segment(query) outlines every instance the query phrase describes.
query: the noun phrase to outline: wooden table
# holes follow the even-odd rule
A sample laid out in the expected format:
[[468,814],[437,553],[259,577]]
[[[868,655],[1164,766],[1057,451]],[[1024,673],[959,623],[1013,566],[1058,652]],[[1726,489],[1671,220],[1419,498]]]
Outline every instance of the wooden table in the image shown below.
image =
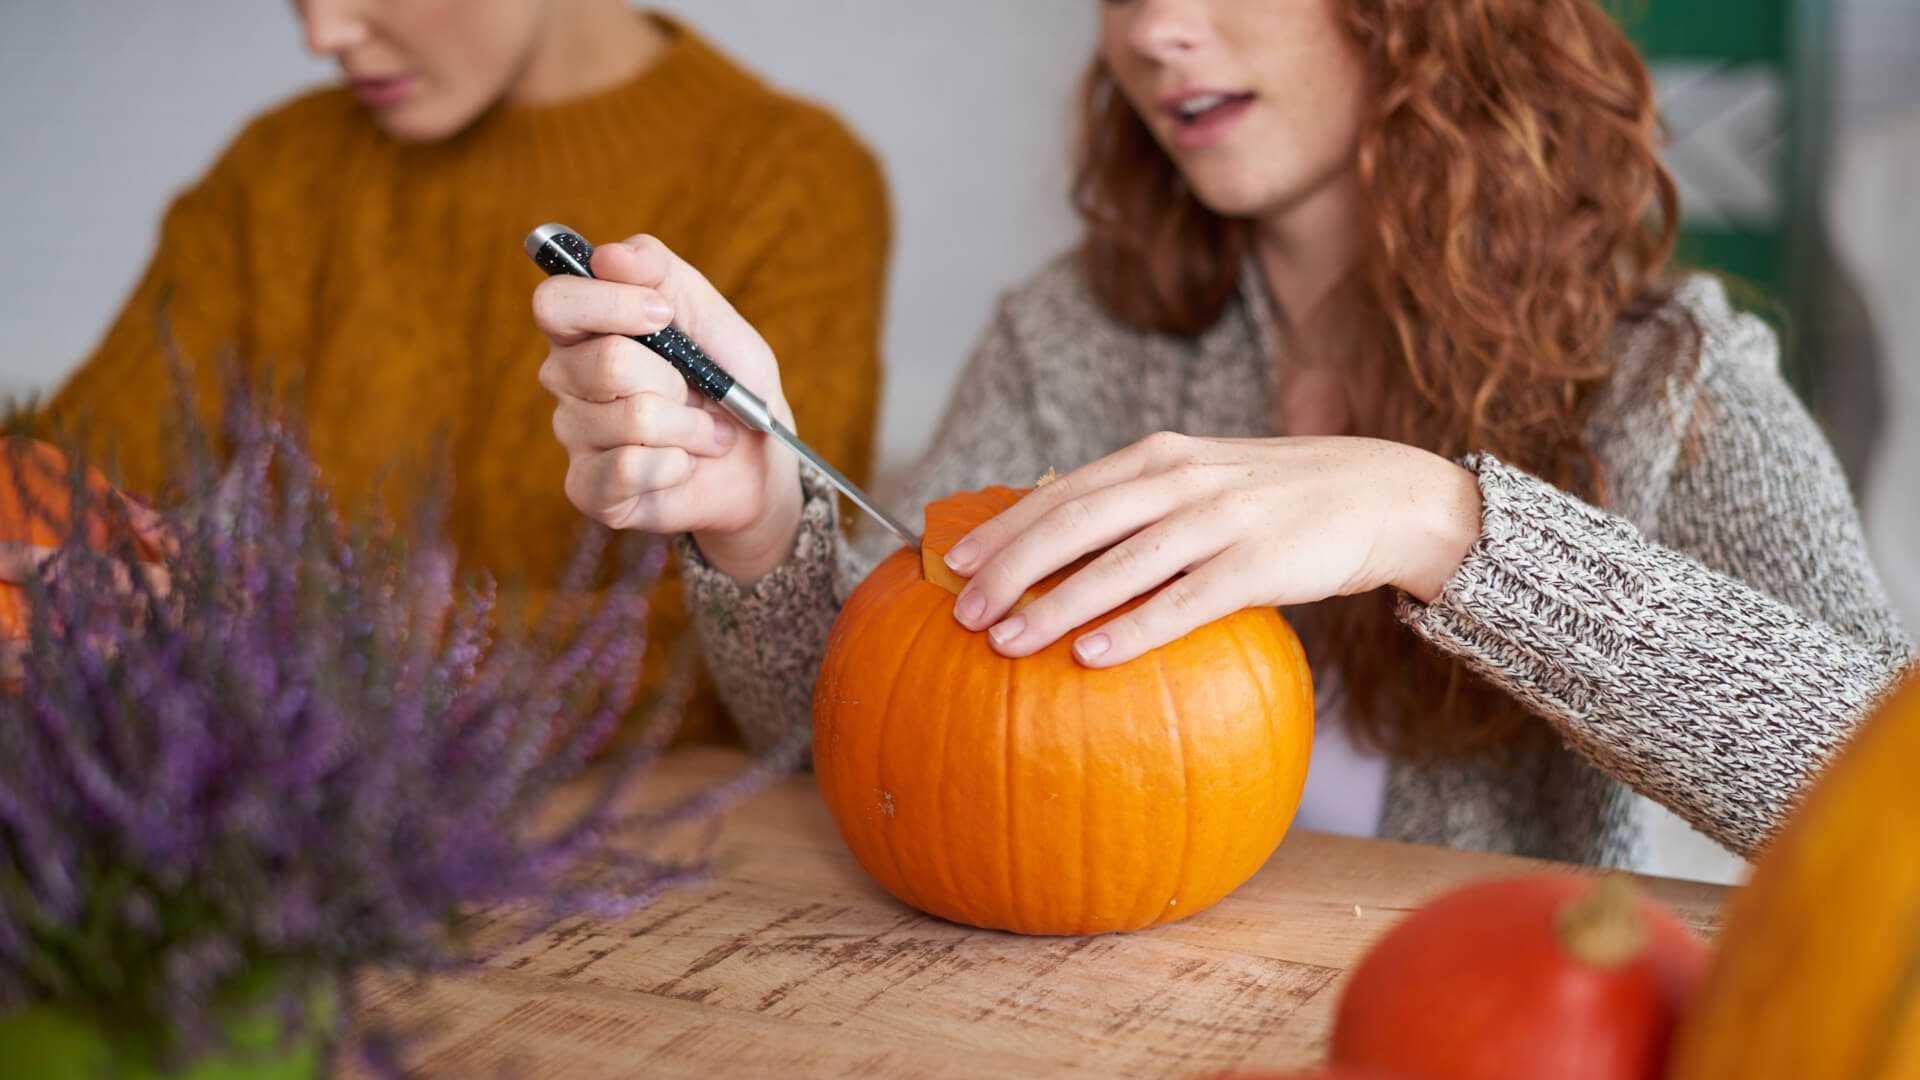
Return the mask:
[[[480,971],[419,983],[379,976],[362,981],[368,1006],[386,1021],[427,1027],[409,1056],[423,1077],[886,1077],[1189,1077],[1230,1066],[1295,1066],[1319,1063],[1346,971],[1402,913],[1450,887],[1481,876],[1527,871],[1585,872],[1565,865],[1296,831],[1253,879],[1211,909],[1160,929],[1090,938],[1033,938],[967,928],[920,915],[875,886],[845,850],[808,777],[793,777],[729,812],[719,841],[715,881],[666,896],[636,915],[609,922],[573,920],[498,954]],[[741,769],[744,757],[722,751],[676,751],[640,801],[657,803],[679,786],[708,782]],[[1725,889],[1710,885],[1645,877],[1643,886],[1697,928],[1712,934]]]

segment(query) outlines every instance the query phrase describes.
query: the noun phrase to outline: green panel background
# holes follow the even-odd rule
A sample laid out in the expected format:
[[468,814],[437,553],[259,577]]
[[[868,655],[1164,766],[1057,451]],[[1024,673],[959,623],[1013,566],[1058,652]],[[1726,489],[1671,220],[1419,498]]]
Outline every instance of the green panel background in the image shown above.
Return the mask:
[[1787,345],[1783,366],[1789,379],[1803,396],[1811,397],[1821,375],[1804,351],[1794,347],[1800,329],[1823,322],[1825,256],[1814,201],[1823,147],[1818,129],[1825,114],[1832,12],[1825,0],[1613,0],[1610,8],[1651,63],[1665,60],[1771,66],[1780,72],[1784,100],[1779,121],[1786,135],[1779,165],[1780,215],[1775,223],[1718,229],[1683,223],[1675,259],[1681,264],[1709,268],[1731,276],[1755,295],[1759,312],[1775,323]]

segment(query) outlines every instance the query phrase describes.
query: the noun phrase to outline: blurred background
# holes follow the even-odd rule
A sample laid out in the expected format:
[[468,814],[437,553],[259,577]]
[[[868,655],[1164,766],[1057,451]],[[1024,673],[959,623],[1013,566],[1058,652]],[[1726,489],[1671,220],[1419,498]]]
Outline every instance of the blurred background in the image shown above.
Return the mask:
[[[1789,338],[1785,369],[1833,440],[1865,505],[1876,554],[1914,626],[1920,619],[1920,345],[1920,0],[1632,0],[1624,16],[1652,62],[1673,140],[1669,156],[1686,204],[1683,260],[1736,274]],[[829,105],[879,153],[891,184],[896,232],[885,346],[887,373],[878,462],[883,476],[912,462],[999,294],[1075,238],[1066,198],[1071,91],[1092,49],[1095,10],[1090,0],[806,0],[698,0],[672,10],[779,86]],[[248,116],[298,89],[331,79],[332,66],[304,55],[290,5],[249,0],[66,0],[60,3],[0,3],[0,230],[16,253],[0,267],[0,398],[50,391],[92,346],[150,256],[159,216],[171,194],[198,176]],[[1731,881],[1741,864],[1651,806],[1656,840],[1649,871]],[[499,242],[518,246],[522,225],[507,222]]]

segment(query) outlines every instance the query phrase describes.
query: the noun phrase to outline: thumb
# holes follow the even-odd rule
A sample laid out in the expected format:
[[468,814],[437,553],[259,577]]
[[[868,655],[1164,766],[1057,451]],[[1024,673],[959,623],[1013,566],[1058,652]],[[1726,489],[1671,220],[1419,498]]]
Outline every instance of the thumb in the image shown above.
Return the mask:
[[640,234],[620,242],[602,245],[596,249],[591,261],[592,272],[597,278],[658,289],[665,287],[675,275],[678,259],[664,243],[652,235]]

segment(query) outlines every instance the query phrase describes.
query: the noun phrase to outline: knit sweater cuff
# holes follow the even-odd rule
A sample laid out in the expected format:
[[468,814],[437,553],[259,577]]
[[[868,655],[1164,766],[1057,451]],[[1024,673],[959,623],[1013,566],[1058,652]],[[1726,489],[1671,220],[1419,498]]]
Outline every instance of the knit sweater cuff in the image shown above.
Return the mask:
[[1530,680],[1551,682],[1560,703],[1579,711],[1590,694],[1527,645],[1539,639],[1543,623],[1568,644],[1593,642],[1618,633],[1622,593],[1632,593],[1648,585],[1592,554],[1640,542],[1635,527],[1486,454],[1473,454],[1459,462],[1477,477],[1482,501],[1481,535],[1431,604],[1403,595],[1397,612],[1404,623],[1447,651],[1500,664],[1528,663]]
[[837,610],[834,586],[837,561],[837,508],[833,490],[808,470],[802,470],[803,510],[794,548],[787,560],[746,588],[708,562],[688,533],[675,538],[689,609],[722,701],[753,751],[764,753],[810,736],[813,684]]
[[[1852,718],[1883,679],[1857,644],[1774,600],[1645,539],[1634,525],[1483,453],[1461,462],[1478,476],[1483,502],[1482,535],[1432,604],[1402,598],[1399,617],[1426,640],[1457,657],[1536,713],[1555,722],[1565,737],[1603,770],[1668,806],[1736,852],[1753,851],[1782,816],[1788,799],[1846,735]],[[1805,671],[1820,671],[1829,678],[1804,679]]]

